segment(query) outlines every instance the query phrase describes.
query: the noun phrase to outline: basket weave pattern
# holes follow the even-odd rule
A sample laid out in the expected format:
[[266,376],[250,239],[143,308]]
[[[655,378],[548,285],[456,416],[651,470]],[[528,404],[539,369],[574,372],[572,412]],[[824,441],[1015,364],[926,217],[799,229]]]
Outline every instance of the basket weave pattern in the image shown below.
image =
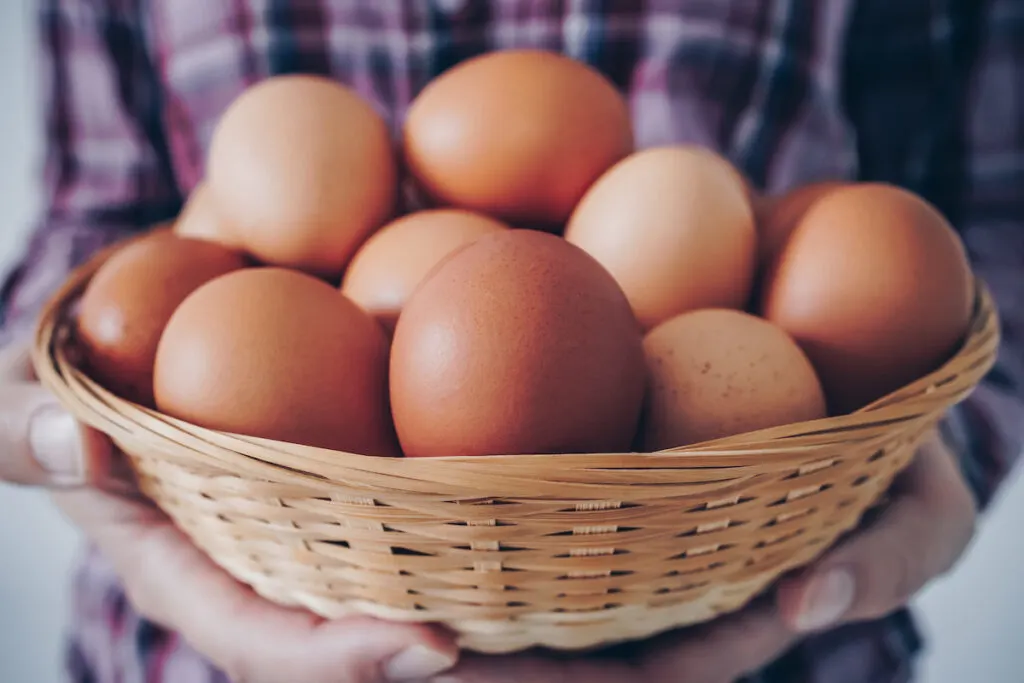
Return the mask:
[[988,292],[981,284],[973,327],[961,351],[940,370],[855,414],[732,437],[707,444],[651,454],[595,454],[426,459],[371,458],[211,432],[129,404],[104,390],[75,368],[70,310],[91,276],[113,250],[108,250],[77,271],[44,311],[37,332],[33,358],[40,378],[81,420],[110,435],[132,462],[144,491],[221,567],[274,602],[302,606],[329,619],[358,612],[388,619],[439,622],[456,631],[464,648],[485,652],[512,652],[538,645],[561,649],[579,649],[648,636],[740,609],[785,572],[808,563],[854,527],[909,462],[920,439],[949,407],[966,397],[993,364],[999,342],[998,321]]

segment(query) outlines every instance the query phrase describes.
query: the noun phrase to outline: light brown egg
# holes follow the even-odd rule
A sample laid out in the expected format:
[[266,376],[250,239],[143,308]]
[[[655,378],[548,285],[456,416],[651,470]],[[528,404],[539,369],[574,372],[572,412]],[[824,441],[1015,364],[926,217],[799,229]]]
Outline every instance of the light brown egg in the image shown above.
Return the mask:
[[785,244],[793,230],[804,215],[816,201],[836,189],[848,186],[850,182],[830,180],[800,186],[780,195],[762,197],[758,205],[759,251],[759,263],[767,265],[771,263]]
[[706,309],[677,316],[650,331],[644,341],[649,387],[644,419],[643,440],[645,449],[656,450],[678,447],[767,428],[826,417],[826,405],[821,385],[810,362],[795,342],[780,328],[752,315],[729,309]]
[[742,308],[748,303],[755,271],[756,234],[750,194],[740,175],[728,161],[708,150],[687,146],[658,147],[635,153],[612,168],[590,189],[572,216],[565,234],[567,240],[585,250],[605,266],[623,289],[644,329],[648,329],[685,311],[711,307]]
[[789,332],[805,350],[821,377],[832,413],[841,414],[856,410],[929,373],[955,352],[967,331],[972,313],[973,279],[965,249],[957,233],[934,207],[910,192],[891,186],[871,183],[835,190],[814,204],[799,223],[766,278],[763,297],[763,315]]
[[207,184],[203,181],[196,185],[191,192],[180,214],[172,226],[178,236],[214,242],[230,248],[238,248],[237,238],[233,235],[229,225],[221,216],[212,197]]
[[81,298],[77,321],[78,340],[90,376],[115,394],[147,407],[153,407],[153,369],[159,340],[169,319],[184,299],[200,286],[217,277],[245,267],[244,257],[239,253],[209,242],[178,237],[168,230],[163,229],[118,250],[94,275]]
[[400,312],[417,286],[438,263],[452,252],[487,234],[508,229],[503,223],[477,213],[452,209],[435,209],[409,214],[394,221],[373,235],[356,254],[350,264],[342,283],[342,293],[377,318],[385,329],[392,333]]
[[337,277],[361,243],[392,216],[397,196],[397,164],[387,125],[378,112],[355,92],[326,78],[309,75],[289,75],[268,79],[248,89],[232,103],[219,122],[211,142],[208,165],[208,183],[219,210],[244,248],[265,263],[295,268],[323,277]]
[[485,235],[446,259],[417,289],[399,319],[393,341],[391,359],[391,392],[393,415],[402,447],[407,456],[479,455],[624,451],[631,445],[640,412],[644,386],[642,335],[624,296],[609,275],[588,255],[553,234],[515,229]]
[[168,324],[156,354],[155,389],[157,407],[169,415],[210,429],[368,455],[390,456],[398,454],[387,406],[387,340],[374,320],[329,285],[306,274],[277,268],[257,268],[231,274],[197,290],[181,305]]
[[537,50],[508,50],[495,52],[464,61],[433,80],[412,103],[404,128],[404,150],[409,170],[435,202],[483,212],[522,227],[561,227],[585,191],[603,172],[633,149],[633,136],[627,102],[612,83],[599,72],[580,62],[556,53]]

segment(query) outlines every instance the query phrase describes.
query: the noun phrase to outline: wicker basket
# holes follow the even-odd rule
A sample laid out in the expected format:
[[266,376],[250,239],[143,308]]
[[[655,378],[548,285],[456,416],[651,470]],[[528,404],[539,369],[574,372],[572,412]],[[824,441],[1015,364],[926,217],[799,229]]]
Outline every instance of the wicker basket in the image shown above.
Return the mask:
[[329,619],[358,612],[388,619],[443,623],[455,631],[465,649],[494,653],[532,648],[582,649],[645,637],[740,609],[785,572],[810,562],[856,524],[911,459],[918,441],[949,407],[966,397],[988,371],[998,351],[998,322],[990,296],[980,282],[973,327],[961,351],[937,372],[853,415],[731,437],[708,444],[652,454],[606,454],[424,459],[389,459],[339,453],[212,432],[140,408],[110,394],[73,367],[71,309],[88,280],[116,245],[77,270],[41,315],[33,358],[40,378],[78,418],[107,434],[130,456],[143,489],[220,566],[273,602],[304,607]]

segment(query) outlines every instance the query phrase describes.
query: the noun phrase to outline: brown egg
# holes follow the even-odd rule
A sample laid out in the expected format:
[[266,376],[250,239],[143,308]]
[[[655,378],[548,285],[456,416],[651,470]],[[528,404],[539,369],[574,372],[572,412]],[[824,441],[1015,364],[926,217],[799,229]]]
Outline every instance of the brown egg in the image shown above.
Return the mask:
[[168,230],[161,230],[120,249],[100,268],[90,282],[81,299],[77,322],[78,338],[89,373],[97,382],[123,398],[148,407],[153,407],[153,369],[158,342],[170,317],[185,298],[200,286],[217,277],[245,267],[244,257],[239,253],[209,242],[178,237]]
[[214,242],[230,248],[238,248],[238,240],[232,233],[228,224],[220,215],[213,200],[206,182],[200,182],[191,192],[181,212],[173,226],[174,231],[181,237],[197,239]]
[[973,280],[965,249],[956,232],[935,208],[910,192],[884,184],[866,184],[835,190],[814,204],[799,223],[769,273],[764,290],[763,314],[789,332],[805,350],[821,377],[832,413],[842,414],[858,409],[933,371],[957,349],[968,328],[972,312]]
[[810,362],[795,342],[780,328],[752,315],[729,309],[706,309],[680,315],[660,325],[649,333],[644,340],[649,386],[643,426],[643,442],[646,450],[673,448],[777,426],[818,419],[826,416],[826,405],[821,385]]
[[386,123],[370,104],[345,86],[310,74],[273,77],[250,88],[232,103],[219,122],[210,145],[207,181],[220,211],[245,249],[265,263],[300,269],[323,277],[338,277],[362,241],[391,217],[397,197],[397,163]]
[[685,311],[711,307],[742,308],[748,303],[755,270],[756,234],[749,192],[740,175],[729,162],[711,151],[689,146],[658,147],[635,153],[612,168],[590,189],[572,216],[565,234],[568,241],[581,247],[607,268],[625,292],[639,321],[646,330]]
[[479,455],[621,451],[629,448],[637,425],[644,389],[642,335],[621,291],[601,266],[576,247],[551,234],[520,230],[485,235],[446,259],[419,287],[399,318],[391,351],[391,404],[400,441],[407,456]]
[[796,225],[815,202],[837,188],[849,186],[849,182],[830,180],[801,186],[780,195],[763,197],[758,204],[759,250],[759,263],[770,264],[785,244]]
[[400,312],[414,290],[424,278],[444,257],[484,235],[508,229],[506,225],[483,215],[461,210],[447,209],[435,209],[410,214],[396,220],[373,235],[356,254],[350,264],[342,283],[342,292],[365,310],[375,316],[386,330],[393,331]]
[[301,273],[277,268],[243,270],[210,283],[191,295],[172,317],[160,343],[156,360],[155,387],[157,407],[167,414],[209,429],[368,455],[392,456],[398,452],[387,408],[387,344],[382,330],[368,315],[326,283]]
[[434,79],[412,103],[404,128],[405,157],[411,172],[435,202],[480,211],[523,227],[561,226],[586,190],[603,172],[633,149],[633,138],[628,104],[612,83],[591,67],[559,54],[537,50],[505,50],[466,60]]

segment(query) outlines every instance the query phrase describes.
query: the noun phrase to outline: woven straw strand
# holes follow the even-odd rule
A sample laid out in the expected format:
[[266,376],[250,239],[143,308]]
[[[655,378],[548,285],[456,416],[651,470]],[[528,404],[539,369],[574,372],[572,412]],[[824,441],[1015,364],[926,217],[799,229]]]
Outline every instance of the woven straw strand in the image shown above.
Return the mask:
[[484,652],[510,652],[536,646],[578,650],[651,635],[740,609],[785,572],[810,562],[860,522],[912,458],[919,441],[951,406],[967,397],[993,364],[999,343],[998,321],[990,296],[980,282],[973,325],[959,353],[935,372],[852,415],[775,428],[663,452],[416,459],[371,458],[209,431],[127,403],[94,383],[76,367],[71,309],[90,278],[116,246],[78,270],[47,307],[37,329],[34,360],[39,377],[78,418],[109,435],[129,457],[143,489],[215,562],[271,600],[304,607],[328,618],[360,613],[396,620],[441,622],[457,632],[463,647]]

